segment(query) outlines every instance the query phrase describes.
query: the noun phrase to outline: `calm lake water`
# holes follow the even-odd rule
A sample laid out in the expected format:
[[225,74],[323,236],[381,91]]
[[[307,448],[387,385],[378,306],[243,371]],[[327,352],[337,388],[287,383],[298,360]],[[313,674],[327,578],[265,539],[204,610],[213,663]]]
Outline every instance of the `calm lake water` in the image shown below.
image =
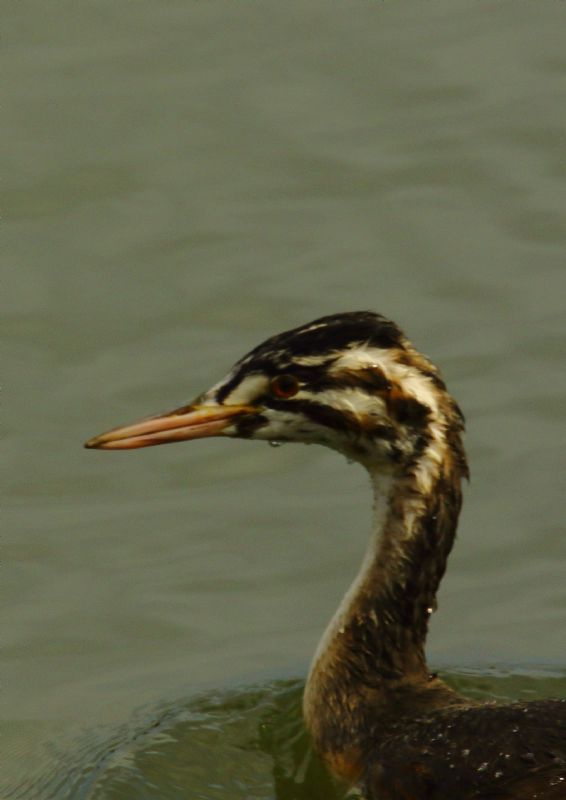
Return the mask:
[[1,797],[33,800],[89,798],[320,799],[340,796],[308,753],[299,712],[302,683],[318,636],[359,565],[370,523],[370,496],[364,472],[323,449],[215,440],[120,454],[83,451],[83,440],[112,426],[184,403],[222,377],[233,361],[269,335],[329,312],[371,308],[394,318],[439,365],[466,414],[472,476],[457,542],[432,625],[429,661],[464,691],[483,697],[566,695],[563,475],[566,427],[564,329],[566,6],[560,2],[347,2],[129,2],[66,0],[11,4],[5,23],[5,214],[6,310],[4,402],[5,500]]

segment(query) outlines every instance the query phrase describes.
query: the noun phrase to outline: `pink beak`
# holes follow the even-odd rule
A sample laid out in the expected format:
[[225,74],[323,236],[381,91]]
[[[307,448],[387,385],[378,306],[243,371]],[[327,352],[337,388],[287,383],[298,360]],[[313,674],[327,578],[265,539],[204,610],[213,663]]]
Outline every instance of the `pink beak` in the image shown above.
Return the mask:
[[258,413],[259,409],[242,405],[223,406],[219,405],[189,405],[158,416],[150,417],[130,425],[114,429],[88,440],[85,444],[85,448],[106,449],[132,449],[174,442],[220,435],[237,417]]

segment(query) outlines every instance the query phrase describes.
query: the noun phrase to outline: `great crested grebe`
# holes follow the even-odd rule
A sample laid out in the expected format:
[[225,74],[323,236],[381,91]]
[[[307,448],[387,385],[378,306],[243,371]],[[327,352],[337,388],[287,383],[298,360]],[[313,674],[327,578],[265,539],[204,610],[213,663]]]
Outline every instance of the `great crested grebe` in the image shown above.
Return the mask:
[[461,411],[448,392],[437,368],[413,347],[394,323],[373,312],[351,312],[327,316],[269,339],[238,361],[228,375],[189,405],[95,437],[85,447],[120,450],[219,435],[276,442],[322,443],[366,467],[374,492],[374,527],[362,567],[324,634],[313,659],[304,694],[304,716],[314,747],[336,776],[360,787],[365,797],[383,800],[463,800],[467,798],[566,799],[566,700],[544,700],[510,704],[476,703],[459,695],[428,670],[424,649],[429,619],[454,538],[461,505],[461,480],[469,475],[462,440],[464,425]]

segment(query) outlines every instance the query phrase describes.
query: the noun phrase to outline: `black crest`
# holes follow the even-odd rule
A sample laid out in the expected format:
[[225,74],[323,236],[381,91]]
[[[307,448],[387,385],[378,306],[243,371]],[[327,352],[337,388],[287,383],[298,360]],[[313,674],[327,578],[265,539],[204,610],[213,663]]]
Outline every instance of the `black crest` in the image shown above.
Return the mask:
[[274,336],[268,339],[245,356],[241,361],[251,365],[252,361],[273,358],[279,361],[287,360],[288,363],[295,357],[299,357],[332,355],[336,351],[361,344],[367,344],[383,348],[402,347],[404,339],[402,333],[395,323],[376,313],[365,311],[339,313],[319,318],[309,323]]
[[308,357],[328,357],[328,361],[320,363],[319,368],[325,374],[325,367],[335,358],[337,353],[347,348],[365,344],[387,349],[397,347],[404,348],[405,340],[403,334],[396,324],[380,314],[368,311],[338,313],[322,317],[271,337],[256,347],[237,362],[235,374],[218,392],[217,399],[220,403],[240,381],[243,374],[256,371],[272,375],[293,366],[295,358]]

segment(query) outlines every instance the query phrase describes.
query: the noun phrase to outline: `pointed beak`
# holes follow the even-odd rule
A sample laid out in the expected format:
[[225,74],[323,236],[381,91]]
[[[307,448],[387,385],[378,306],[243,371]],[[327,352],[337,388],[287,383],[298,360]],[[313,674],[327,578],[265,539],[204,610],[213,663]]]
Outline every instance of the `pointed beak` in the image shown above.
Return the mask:
[[200,405],[196,404],[183,407],[164,414],[148,418],[127,426],[116,428],[93,438],[85,443],[85,448],[104,449],[131,449],[219,435],[238,418],[259,413],[260,409],[249,406],[239,405],[224,406],[220,405]]

